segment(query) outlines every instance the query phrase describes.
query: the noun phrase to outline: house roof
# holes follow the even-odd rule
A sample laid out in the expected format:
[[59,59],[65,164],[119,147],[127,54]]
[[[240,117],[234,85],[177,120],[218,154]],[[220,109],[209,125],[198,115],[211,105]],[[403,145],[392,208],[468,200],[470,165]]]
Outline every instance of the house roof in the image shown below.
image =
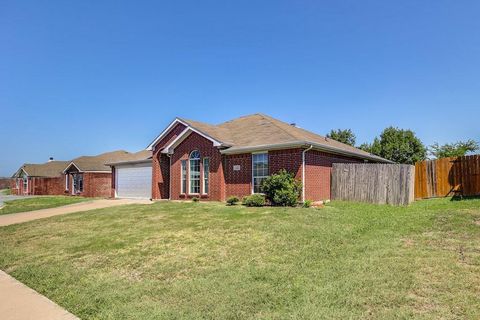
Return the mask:
[[18,177],[22,169],[28,176],[33,177],[56,177],[60,176],[65,168],[69,163],[68,161],[51,161],[41,164],[25,164],[21,166],[13,176],[14,177]]
[[64,169],[65,172],[73,166],[82,172],[94,171],[95,172],[111,172],[111,167],[106,164],[116,162],[127,161],[133,154],[123,150],[117,150],[119,151],[114,151],[100,154],[95,156],[83,156],[73,159]]
[[152,151],[148,150],[142,150],[140,151],[135,153],[131,153],[126,157],[118,161],[108,162],[105,164],[111,166],[130,163],[137,163],[148,162],[152,161]]
[[[238,118],[217,125],[213,125],[191,120],[177,118],[181,122],[209,137],[214,139],[222,144],[222,153],[231,154],[273,149],[278,148],[306,147],[311,146],[317,149],[339,154],[343,154],[360,158],[365,159],[382,162],[392,162],[388,160],[359,149],[289,124],[273,118],[264,114],[259,113]],[[185,134],[189,134],[188,130],[184,130]]]

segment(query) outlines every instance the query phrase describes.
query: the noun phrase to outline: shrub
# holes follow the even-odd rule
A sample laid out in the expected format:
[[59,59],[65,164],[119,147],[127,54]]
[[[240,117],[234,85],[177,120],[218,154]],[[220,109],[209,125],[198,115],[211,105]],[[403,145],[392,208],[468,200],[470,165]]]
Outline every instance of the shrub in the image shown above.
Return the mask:
[[199,202],[200,199],[197,197],[193,197],[191,200],[194,202]]
[[304,208],[310,208],[312,204],[312,200],[305,200],[302,205]]
[[228,205],[232,205],[231,206],[235,205],[239,202],[239,198],[236,196],[232,196],[228,197],[226,201]]
[[277,206],[294,206],[297,204],[302,188],[301,182],[294,178],[293,174],[287,172],[286,170],[282,169],[276,174],[270,176],[264,180],[262,186],[262,190],[266,197],[266,199],[270,201],[272,205]]
[[261,207],[265,205],[265,196],[261,194],[252,194],[254,195],[247,196],[242,199],[242,204],[248,207]]

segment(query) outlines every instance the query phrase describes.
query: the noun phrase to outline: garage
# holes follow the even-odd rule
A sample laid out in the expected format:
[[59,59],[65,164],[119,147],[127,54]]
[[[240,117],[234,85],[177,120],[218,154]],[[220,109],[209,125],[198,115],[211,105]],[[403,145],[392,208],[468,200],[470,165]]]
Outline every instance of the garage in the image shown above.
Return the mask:
[[116,192],[115,196],[118,198],[134,198],[149,199],[151,198],[152,180],[152,166],[151,161],[144,163],[134,163],[119,165],[115,165],[115,188]]

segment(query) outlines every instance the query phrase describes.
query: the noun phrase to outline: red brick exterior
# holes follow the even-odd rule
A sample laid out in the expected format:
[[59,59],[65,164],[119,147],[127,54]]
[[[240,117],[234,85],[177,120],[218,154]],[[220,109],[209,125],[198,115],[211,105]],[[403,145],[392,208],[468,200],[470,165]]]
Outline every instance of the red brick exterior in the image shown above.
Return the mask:
[[[225,179],[226,197],[234,195],[240,197],[251,194],[252,192],[252,156],[249,152],[248,154],[228,155],[224,156]],[[233,170],[234,166],[240,166],[240,171],[235,171]]]
[[[77,193],[75,195],[87,197],[111,197],[112,191],[112,172],[83,172],[83,192]],[[69,189],[68,194],[72,196],[73,186],[73,178],[70,174],[69,183]]]
[[[183,200],[198,197],[204,200],[224,201],[228,196],[235,195],[241,197],[252,194],[252,157],[251,153],[232,155],[222,155],[219,149],[213,146],[213,142],[194,132],[177,146],[170,158],[159,152],[185,128],[181,125],[177,125],[168,135],[154,147],[153,154],[152,199],[161,199]],[[341,156],[313,150],[308,150],[305,155],[305,198],[311,200],[321,200],[330,199],[330,185],[332,164],[344,162],[363,162],[363,160]],[[283,169],[294,174],[297,179],[302,180],[302,155],[303,149],[273,150],[269,151],[269,173],[273,174]],[[193,195],[189,194],[189,164],[188,160],[190,153],[194,150],[198,150],[201,155],[200,177],[201,181],[201,193]],[[204,157],[209,157],[210,171],[209,194],[203,194],[203,179],[204,175],[203,161]],[[181,160],[187,160],[187,194],[181,194]],[[235,171],[233,166],[240,166],[240,170]]]
[[170,187],[169,183],[170,179],[170,160],[168,156],[161,153],[161,150],[180,134],[186,127],[182,124],[178,123],[175,127],[171,129],[169,133],[159,141],[157,142],[153,148],[152,167],[152,199],[169,199],[169,193]]
[[[207,200],[225,200],[225,186],[223,169],[222,156],[218,148],[214,147],[211,141],[196,133],[192,133],[181,143],[176,147],[174,153],[171,157],[170,173],[172,177],[171,182],[171,199],[177,200],[198,197]],[[200,164],[200,194],[190,194],[188,183],[187,186],[186,194],[181,194],[181,160],[187,160],[187,182],[189,175],[189,163],[188,161],[190,153],[195,150],[199,150],[201,159]],[[209,164],[210,168],[209,175],[209,193],[204,195],[203,184],[204,171],[203,164],[203,158],[209,158]]]
[[[28,189],[26,190],[23,189],[23,178],[11,179],[11,193],[15,195],[65,195],[65,176],[63,175],[59,177],[28,177]],[[17,179],[18,181],[18,189],[17,186]]]

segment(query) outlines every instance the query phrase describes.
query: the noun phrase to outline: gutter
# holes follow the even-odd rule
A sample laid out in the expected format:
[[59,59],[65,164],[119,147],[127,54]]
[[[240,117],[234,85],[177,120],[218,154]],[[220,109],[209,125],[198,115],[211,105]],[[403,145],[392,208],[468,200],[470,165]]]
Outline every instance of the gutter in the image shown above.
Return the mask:
[[126,161],[119,162],[105,163],[105,165],[111,166],[110,167],[122,165],[131,164],[149,163],[153,161],[152,160],[151,158],[149,159],[138,160]]
[[365,155],[347,151],[335,147],[327,146],[321,144],[308,141],[297,141],[293,142],[276,144],[237,148],[232,150],[231,149],[221,150],[220,152],[223,154],[238,154],[259,151],[272,150],[290,148],[294,148],[312,146],[317,150],[324,151],[335,154],[343,155],[355,158],[373,160],[371,161],[386,163],[395,163],[395,162],[376,156],[372,154]]
[[305,202],[305,158],[306,152],[307,152],[313,148],[313,145],[310,145],[308,148],[303,150],[302,153],[302,202]]

